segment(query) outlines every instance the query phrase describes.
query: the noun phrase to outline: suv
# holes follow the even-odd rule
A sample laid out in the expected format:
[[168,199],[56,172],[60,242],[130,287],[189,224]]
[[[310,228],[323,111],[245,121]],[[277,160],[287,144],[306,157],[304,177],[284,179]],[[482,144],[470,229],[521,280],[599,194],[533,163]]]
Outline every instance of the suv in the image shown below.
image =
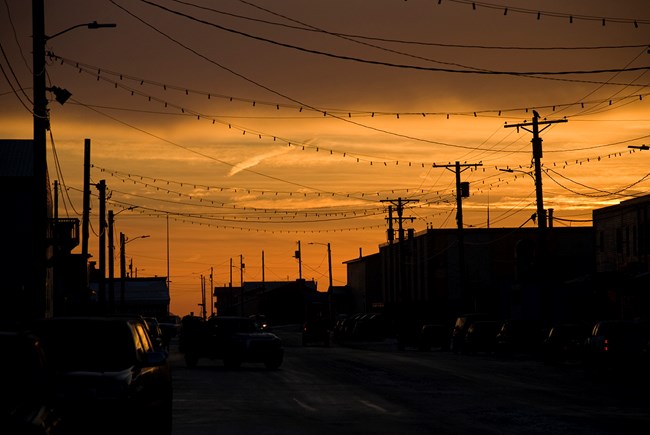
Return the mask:
[[31,331],[41,339],[47,360],[53,370],[54,378],[55,406],[61,415],[62,425],[66,434],[107,433],[113,434],[122,431],[171,435],[172,423],[172,383],[170,369],[166,354],[155,350],[142,322],[135,318],[105,317],[63,317],[42,320],[33,325]]
[[193,368],[197,365],[199,358],[221,359],[226,367],[233,368],[239,367],[243,362],[260,362],[270,369],[278,369],[283,362],[284,350],[281,339],[272,333],[262,331],[254,320],[248,317],[230,316],[218,316],[212,317],[207,320],[194,316],[185,316],[183,320],[180,342],[180,351],[184,354],[186,365]]

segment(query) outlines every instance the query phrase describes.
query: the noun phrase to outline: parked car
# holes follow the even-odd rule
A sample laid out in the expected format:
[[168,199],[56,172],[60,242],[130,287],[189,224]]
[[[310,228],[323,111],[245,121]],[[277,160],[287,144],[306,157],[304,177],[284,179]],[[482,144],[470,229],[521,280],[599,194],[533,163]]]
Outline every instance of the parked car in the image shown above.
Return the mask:
[[360,341],[380,341],[385,339],[388,334],[388,324],[385,316],[380,313],[364,313],[355,319],[349,338]]
[[144,321],[146,322],[147,332],[148,332],[155,350],[159,351],[163,351],[167,352],[168,348],[165,343],[164,337],[157,318],[153,317],[143,317]]
[[590,333],[590,329],[587,324],[579,322],[563,322],[552,326],[542,343],[542,352],[544,363],[548,364],[559,363],[568,363],[572,364],[584,362],[586,341]]
[[441,324],[423,324],[420,330],[417,343],[418,349],[422,351],[428,351],[434,348],[439,348],[443,349],[447,347],[448,344],[449,328]]
[[230,316],[218,316],[212,317],[207,320],[192,316],[186,316],[183,320],[180,348],[184,355],[185,361],[188,368],[196,366],[200,358],[221,359],[226,367],[233,368],[238,367],[245,362],[260,362],[270,369],[276,369],[281,366],[284,356],[284,349],[281,339],[273,333],[262,331],[254,320],[248,317]]
[[168,349],[172,339],[177,337],[179,334],[181,326],[181,319],[179,315],[170,314],[169,315],[158,318],[158,322],[162,333],[163,343],[164,347]]
[[352,336],[357,320],[365,315],[365,313],[357,313],[352,315],[338,319],[335,325],[334,332],[334,339],[340,341],[344,341],[349,340],[353,338]]
[[457,317],[451,333],[450,345],[449,347],[452,352],[461,352],[465,341],[465,336],[470,326],[477,321],[496,321],[496,319],[493,315],[486,313],[469,313]]
[[55,407],[61,414],[62,426],[66,434],[87,434],[142,433],[171,434],[172,424],[172,382],[170,369],[166,354],[155,350],[142,321],[134,318],[123,317],[67,317],[42,320],[33,325],[32,331],[41,339],[47,360],[51,365],[54,375]]
[[542,349],[542,345],[544,338],[544,330],[539,322],[531,320],[517,319],[508,319],[502,323],[496,336],[496,350],[499,354],[506,355],[515,353],[538,354]]
[[302,335],[302,345],[306,346],[310,344],[320,344],[326,347],[330,347],[330,331],[327,319],[321,318],[316,318],[314,319],[309,319],[303,324]]
[[471,322],[466,332],[461,350],[464,353],[478,353],[476,352],[493,353],[496,349],[496,340],[497,334],[501,326],[501,323],[493,320],[478,320]]
[[591,334],[586,341],[587,361],[590,365],[600,367],[617,367],[624,366],[628,368],[637,368],[645,364],[648,360],[648,342],[650,338],[647,324],[628,320],[604,320],[596,323],[592,329]]
[[40,341],[37,337],[29,333],[11,330],[0,332],[0,347],[2,354],[0,361],[0,433],[15,435],[60,435],[61,421],[60,416],[54,407],[54,396],[52,392],[52,379],[46,357]]

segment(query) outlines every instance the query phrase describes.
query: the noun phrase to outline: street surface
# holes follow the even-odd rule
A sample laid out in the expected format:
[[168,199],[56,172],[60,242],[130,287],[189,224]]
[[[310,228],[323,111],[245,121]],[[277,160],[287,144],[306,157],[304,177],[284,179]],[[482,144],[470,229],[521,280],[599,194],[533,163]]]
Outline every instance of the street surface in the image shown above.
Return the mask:
[[641,376],[637,373],[595,373],[577,365],[547,366],[535,359],[523,356],[510,358],[487,355],[459,355],[445,351],[420,352],[413,350],[398,351],[395,345],[389,342],[354,348],[335,345],[329,348],[317,346],[301,347],[298,335],[277,333],[285,340],[285,360],[279,370],[266,370],[262,364],[244,364],[238,369],[225,369],[221,361],[201,360],[196,368],[187,369],[176,346],[172,345],[170,356],[174,381],[174,435],[239,434],[325,434],[329,435],[368,434],[647,434],[650,426],[650,400],[648,376]]

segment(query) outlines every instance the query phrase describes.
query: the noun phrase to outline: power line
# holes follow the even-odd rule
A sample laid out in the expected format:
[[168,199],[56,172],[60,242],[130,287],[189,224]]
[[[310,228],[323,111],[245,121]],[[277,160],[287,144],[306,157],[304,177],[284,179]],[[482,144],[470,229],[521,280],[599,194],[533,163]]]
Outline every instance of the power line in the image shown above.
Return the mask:
[[[415,65],[401,64],[336,54],[319,50],[311,49],[278,41],[229,28],[224,26],[201,19],[192,16],[155,3],[147,0],[141,0],[141,1],[170,13],[176,15],[186,18],[192,21],[214,27],[227,32],[236,34],[249,38],[300,51],[323,56],[362,63],[404,69],[411,69],[423,71],[463,74],[496,75],[529,76],[553,76],[597,74],[649,70],[650,66],[634,67],[625,69],[615,68],[609,68],[588,70],[544,71],[503,71],[489,70],[470,67],[466,69],[440,68]],[[113,0],[110,1],[115,4]]]
[[[330,30],[321,29],[305,24],[298,26],[250,17],[227,12],[189,2],[177,0],[171,0],[177,3],[189,6],[223,15],[245,20],[289,29],[315,33],[325,33],[334,36],[374,41],[408,45],[469,49],[502,50],[542,51],[559,50],[604,50],[638,48],[647,47],[647,44],[625,45],[585,46],[509,46],[495,45],[463,44],[442,43],[438,42],[409,40],[363,35],[346,33]],[[262,7],[246,1],[240,0],[240,2],[283,18],[299,23],[302,23],[285,15],[279,14]]]

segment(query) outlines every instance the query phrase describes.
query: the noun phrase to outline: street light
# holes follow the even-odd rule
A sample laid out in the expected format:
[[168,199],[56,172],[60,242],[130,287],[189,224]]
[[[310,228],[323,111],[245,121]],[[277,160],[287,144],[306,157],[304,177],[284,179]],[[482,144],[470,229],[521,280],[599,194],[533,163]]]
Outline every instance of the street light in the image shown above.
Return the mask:
[[115,217],[125,211],[131,211],[139,206],[131,206],[121,210],[114,214],[113,210],[108,210],[108,221],[109,257],[108,255],[109,263],[109,311],[113,312],[115,307],[114,300],[114,237],[113,233],[114,227],[114,221]]
[[[47,41],[77,27],[86,26],[90,29],[106,27],[115,27],[115,24],[100,24],[96,22],[73,26],[49,37],[45,35],[45,13],[44,0],[32,0],[32,38],[33,102],[33,166],[35,193],[33,197],[33,230],[34,298],[37,302],[31,315],[41,317],[51,315],[50,300],[52,296],[50,287],[47,282],[49,264],[48,243],[48,219],[49,215],[46,138],[49,122],[47,102],[45,45]],[[68,99],[71,93],[53,86],[50,90],[55,93],[56,99],[61,103]],[[37,298],[36,295],[43,295],[43,298]]]
[[[541,228],[546,228],[546,218],[547,220],[546,210],[543,209],[543,205],[538,202],[537,204],[537,210],[538,228],[543,229]],[[533,180],[537,187],[537,181],[534,175],[530,172],[508,168],[499,168],[499,171],[511,173],[518,172],[530,176]],[[538,194],[538,201],[540,197]],[[553,209],[550,209],[552,213]]]
[[125,258],[125,245],[138,239],[151,237],[148,235],[144,235],[138,236],[132,239],[128,239],[124,233],[120,232],[120,308],[122,312],[125,307],[125,279],[126,275]]

